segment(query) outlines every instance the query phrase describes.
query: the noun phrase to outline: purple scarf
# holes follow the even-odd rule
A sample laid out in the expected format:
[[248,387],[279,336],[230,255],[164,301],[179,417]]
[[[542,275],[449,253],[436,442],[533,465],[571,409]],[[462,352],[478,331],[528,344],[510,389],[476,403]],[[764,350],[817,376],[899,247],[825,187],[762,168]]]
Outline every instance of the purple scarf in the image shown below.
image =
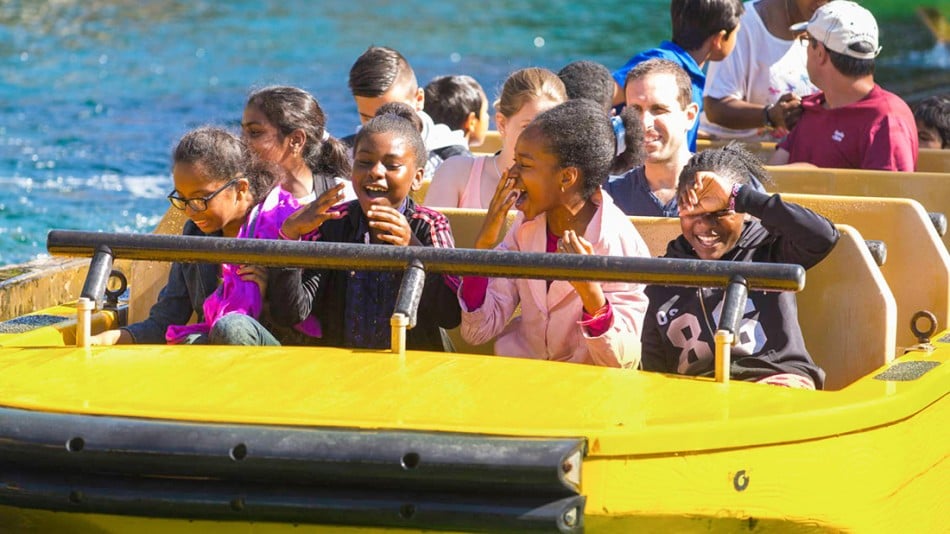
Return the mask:
[[[231,264],[222,264],[222,276],[221,283],[215,292],[206,299],[203,305],[204,322],[187,325],[170,325],[166,331],[166,341],[171,344],[181,343],[189,336],[196,333],[208,334],[220,318],[231,313],[241,313],[256,319],[260,314],[263,304],[260,288],[255,282],[243,280],[237,273],[239,266]],[[253,208],[239,231],[238,238],[270,239],[280,239],[279,230],[286,218],[301,206],[295,197],[281,187],[275,187],[262,202]],[[320,322],[312,315],[293,327],[299,331],[312,337],[322,337]]]

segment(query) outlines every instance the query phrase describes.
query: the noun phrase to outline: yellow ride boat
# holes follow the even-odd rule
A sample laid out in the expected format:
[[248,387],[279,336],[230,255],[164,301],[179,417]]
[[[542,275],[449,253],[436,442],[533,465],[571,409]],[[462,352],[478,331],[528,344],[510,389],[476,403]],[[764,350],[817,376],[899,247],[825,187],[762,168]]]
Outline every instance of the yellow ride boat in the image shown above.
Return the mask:
[[[824,361],[863,361],[869,370],[852,377],[829,370],[833,390],[806,391],[727,380],[728,344],[721,345],[717,380],[510,358],[408,351],[400,348],[402,328],[394,328],[392,352],[307,347],[83,346],[88,333],[119,325],[125,308],[106,298],[90,312],[87,300],[44,309],[0,323],[0,407],[0,523],[11,530],[88,532],[237,530],[259,532],[364,529],[397,529],[630,532],[635,530],[689,532],[781,531],[936,532],[950,524],[947,496],[950,444],[950,329],[935,333],[936,322],[914,317],[917,343],[893,359],[870,353],[823,354]],[[736,303],[743,289],[802,290],[805,272],[795,266],[632,258],[576,258],[484,251],[448,250],[72,232],[51,232],[47,246],[56,254],[93,257],[82,294],[99,301],[115,260],[234,261],[282,265],[418,270],[417,259],[428,270],[530,277],[598,278],[737,288]],[[411,323],[415,276],[409,276],[393,324]]]

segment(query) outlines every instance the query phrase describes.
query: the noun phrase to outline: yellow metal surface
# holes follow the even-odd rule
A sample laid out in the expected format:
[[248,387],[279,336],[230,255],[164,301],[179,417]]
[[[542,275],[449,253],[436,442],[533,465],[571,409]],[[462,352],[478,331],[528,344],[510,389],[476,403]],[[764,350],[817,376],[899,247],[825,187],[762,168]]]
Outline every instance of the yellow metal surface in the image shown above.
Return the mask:
[[[897,360],[940,363],[915,381],[889,382],[866,378],[839,392],[812,392],[737,382],[721,385],[705,380],[576,365],[502,358],[416,353],[400,357],[384,353],[308,349],[216,347],[214,353],[202,347],[25,348],[0,351],[0,388],[6,406],[51,411],[185,420],[421,430],[536,436],[585,436],[590,449],[583,468],[582,493],[587,496],[586,521],[591,532],[659,531],[726,532],[735,530],[792,532],[818,527],[829,530],[934,532],[949,518],[944,490],[950,471],[947,460],[950,429],[948,344],[939,342],[935,353],[913,353]],[[68,514],[0,507],[0,522],[25,531],[63,527],[76,532],[160,531],[197,528],[249,532],[281,532],[283,525],[192,522],[86,514]]]
[[[74,345],[76,341],[76,309],[74,305],[63,305],[47,309],[36,315],[61,317],[62,321],[50,326],[40,328],[20,334],[0,334],[0,347],[12,346],[17,347],[46,347],[57,346],[61,347]],[[91,315],[91,327],[93,334],[109,329],[119,327],[118,320],[114,312],[100,310]]]
[[[950,520],[944,490],[948,476],[950,343],[935,340],[936,351],[907,353],[893,363],[929,362],[937,366],[913,381],[881,381],[868,376],[837,392],[806,391],[732,381],[727,386],[709,380],[562,363],[472,355],[410,352],[402,357],[385,352],[298,347],[120,346],[83,349],[64,346],[62,328],[45,327],[24,335],[4,337],[0,357],[0,405],[22,409],[187,421],[448,432],[537,437],[584,437],[588,444],[580,491],[587,496],[586,523],[591,532],[664,531],[690,532],[851,530],[858,531],[933,531]],[[0,506],[0,523],[20,531],[120,532],[195,531],[280,532],[289,525],[176,520],[27,510]],[[345,531],[341,527],[301,526],[301,531]],[[68,315],[69,307],[45,311]]]
[[858,532],[944,532],[950,518],[950,503],[946,493],[950,470],[947,453],[949,439],[950,399],[943,397],[914,416],[866,431],[835,435],[822,439],[743,449],[656,456],[633,456],[605,459],[595,458],[585,464],[584,492],[589,496],[585,514],[591,528],[630,516],[654,515],[678,518],[687,515],[720,519],[733,518],[742,527],[755,526],[760,518],[789,521],[793,526],[821,525],[830,530]]
[[[716,449],[818,438],[883,424],[912,415],[945,393],[950,366],[941,365],[910,384],[866,379],[838,392],[810,392],[737,382],[724,387],[705,380],[605,368],[509,358],[415,352],[399,357],[388,353],[300,347],[261,348],[180,346],[120,346],[83,349],[64,347],[5,349],[0,354],[0,405],[33,410],[216,422],[406,429],[530,436],[588,436],[592,455],[649,454]],[[946,349],[929,358],[945,361]]]

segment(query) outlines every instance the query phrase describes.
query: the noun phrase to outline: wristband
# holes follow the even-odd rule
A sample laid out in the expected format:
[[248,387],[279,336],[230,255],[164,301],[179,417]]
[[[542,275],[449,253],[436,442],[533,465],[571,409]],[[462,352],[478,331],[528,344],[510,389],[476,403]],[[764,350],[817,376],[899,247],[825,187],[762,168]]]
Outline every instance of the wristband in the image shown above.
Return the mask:
[[772,128],[776,127],[775,123],[771,119],[769,113],[773,106],[773,104],[766,104],[763,110],[765,125]]
[[743,184],[738,183],[734,183],[732,187],[731,192],[729,199],[728,210],[735,211],[736,198],[737,198],[739,192],[742,188]]

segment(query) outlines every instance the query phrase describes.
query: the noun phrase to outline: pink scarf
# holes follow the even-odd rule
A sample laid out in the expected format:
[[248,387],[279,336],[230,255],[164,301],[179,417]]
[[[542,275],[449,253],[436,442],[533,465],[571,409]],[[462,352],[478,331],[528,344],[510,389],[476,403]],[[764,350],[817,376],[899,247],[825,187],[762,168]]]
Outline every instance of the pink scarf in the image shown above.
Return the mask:
[[[204,322],[187,325],[170,325],[166,331],[166,341],[171,344],[181,343],[189,336],[196,333],[208,334],[220,318],[231,313],[240,313],[256,319],[260,314],[263,304],[260,288],[255,282],[243,280],[237,273],[239,266],[232,264],[222,264],[222,276],[221,283],[215,292],[203,302]],[[295,197],[281,187],[275,187],[262,202],[252,209],[238,234],[237,238],[272,239],[279,239],[279,230],[285,219],[301,206]],[[293,328],[312,337],[322,337],[320,322],[312,315]]]

